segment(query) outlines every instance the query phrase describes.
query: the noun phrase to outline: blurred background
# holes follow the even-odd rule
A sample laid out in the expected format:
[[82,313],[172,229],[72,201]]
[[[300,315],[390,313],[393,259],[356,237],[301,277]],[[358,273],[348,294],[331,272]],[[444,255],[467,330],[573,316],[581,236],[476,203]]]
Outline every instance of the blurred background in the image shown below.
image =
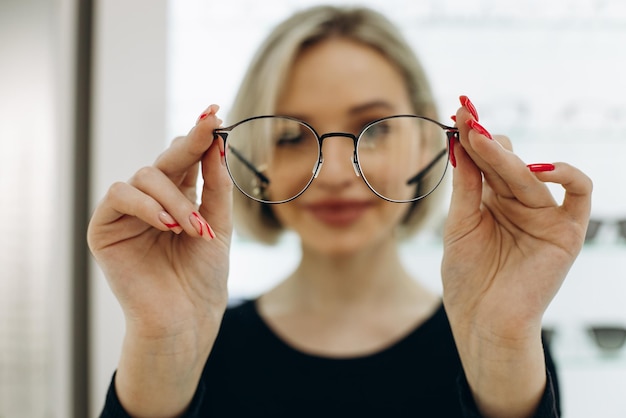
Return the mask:
[[[299,8],[321,3],[313,0],[232,0],[219,2],[204,0],[0,0],[0,418],[51,418],[97,416],[119,355],[124,328],[121,312],[101,273],[88,254],[84,236],[90,212],[112,182],[129,178],[139,167],[151,163],[175,135],[185,134],[208,103],[220,103],[225,118],[250,56],[273,25]],[[492,132],[509,134],[519,155],[528,162],[568,161],[588,172],[595,184],[592,228],[579,259],[544,318],[559,368],[565,414],[567,418],[626,416],[626,306],[626,191],[624,187],[626,144],[626,3],[620,0],[387,0],[383,2],[370,0],[358,2],[336,1],[332,4],[364,4],[378,9],[400,25],[426,67],[435,90],[443,123],[456,110],[460,93],[470,96],[480,112],[481,122]],[[280,279],[296,262],[298,247],[293,237],[287,235],[276,248],[261,247],[235,235],[232,253],[231,295],[236,298],[253,297]],[[421,280],[439,291],[440,239],[436,230],[423,232],[403,248],[406,263]]]

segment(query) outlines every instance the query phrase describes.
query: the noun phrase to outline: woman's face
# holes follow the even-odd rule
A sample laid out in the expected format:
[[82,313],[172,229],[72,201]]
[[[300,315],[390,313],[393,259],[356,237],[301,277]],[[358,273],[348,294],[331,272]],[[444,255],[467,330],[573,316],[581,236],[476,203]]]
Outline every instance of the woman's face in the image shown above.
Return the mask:
[[[413,113],[406,85],[398,70],[381,54],[368,46],[341,38],[333,38],[310,47],[300,54],[293,66],[285,85],[285,91],[279,100],[276,113],[296,117],[309,123],[321,135],[331,132],[347,132],[357,135],[368,122],[387,116]],[[352,253],[386,239],[393,239],[393,230],[408,209],[408,205],[387,202],[377,197],[355,173],[351,160],[354,149],[352,138],[334,137],[325,138],[322,149],[324,160],[318,176],[301,196],[289,203],[272,206],[272,210],[283,225],[299,234],[305,247],[331,255]],[[290,188],[289,176],[282,179],[279,187]]]

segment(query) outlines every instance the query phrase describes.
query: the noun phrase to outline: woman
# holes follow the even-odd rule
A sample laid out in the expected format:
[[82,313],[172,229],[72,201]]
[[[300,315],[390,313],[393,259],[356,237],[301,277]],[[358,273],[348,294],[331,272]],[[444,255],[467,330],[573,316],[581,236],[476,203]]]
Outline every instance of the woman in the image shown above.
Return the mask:
[[[492,135],[479,124],[476,108],[463,96],[452,127],[437,123],[432,95],[418,62],[391,23],[370,10],[317,7],[295,15],[276,28],[254,59],[232,109],[232,122],[245,121],[222,129],[215,104],[202,113],[188,135],[175,140],[151,167],[141,169],[126,183],[115,183],[96,209],[89,227],[89,244],[125,314],[126,332],[121,358],[109,392],[103,417],[241,416],[321,416],[554,417],[560,413],[553,365],[541,342],[541,318],[581,248],[590,210],[591,181],[581,172],[565,163],[525,165],[510,149],[508,138]],[[238,230],[270,243],[286,228],[300,236],[302,255],[299,265],[284,281],[255,300],[227,309],[228,261],[233,212]],[[398,240],[418,228],[436,208],[447,156],[454,168],[452,197],[444,231],[443,300],[409,276],[399,259]],[[558,206],[544,182],[563,184],[565,199]],[[403,128],[416,138],[385,154]],[[437,130],[444,134],[443,159],[431,139]],[[196,179],[199,172],[204,180],[200,205],[196,204]],[[255,118],[261,115],[279,115],[283,118]]]

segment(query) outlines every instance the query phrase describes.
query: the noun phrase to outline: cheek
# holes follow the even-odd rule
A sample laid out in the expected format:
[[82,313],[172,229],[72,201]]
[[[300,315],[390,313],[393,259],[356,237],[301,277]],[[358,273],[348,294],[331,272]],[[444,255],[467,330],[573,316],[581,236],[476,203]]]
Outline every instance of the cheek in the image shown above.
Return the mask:
[[270,184],[267,190],[268,195],[274,200],[287,200],[301,193],[309,184],[313,176],[313,171],[319,156],[317,141],[311,137],[307,139],[305,143],[281,148],[275,149],[265,172],[270,180]]
[[392,147],[380,153],[376,156],[367,155],[365,152],[360,157],[361,167],[365,178],[374,190],[387,198],[394,200],[407,200],[415,197],[417,190],[417,184],[409,182],[426,164],[426,156],[419,143],[415,142],[401,147]]
[[312,169],[308,172],[294,167],[290,169],[286,167],[281,168],[283,169],[268,171],[268,177],[271,178],[271,183],[268,189],[268,193],[271,198],[275,200],[285,200],[297,195],[305,189],[310,181],[312,176]]

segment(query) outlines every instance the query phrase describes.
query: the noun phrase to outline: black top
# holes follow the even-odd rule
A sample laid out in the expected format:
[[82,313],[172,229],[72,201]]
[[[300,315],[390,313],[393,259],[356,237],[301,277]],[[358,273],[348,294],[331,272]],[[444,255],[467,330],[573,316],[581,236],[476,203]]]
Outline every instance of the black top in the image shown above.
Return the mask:
[[[289,346],[272,331],[259,315],[254,301],[248,301],[238,306],[227,309],[217,338],[191,405],[185,417],[273,417],[326,417],[480,417],[471,397],[443,305],[427,320],[395,344],[374,354],[360,357],[337,359],[306,354]],[[559,397],[554,365],[547,349],[548,384],[535,418],[560,417]],[[112,384],[101,418],[128,417],[119,404]]]

